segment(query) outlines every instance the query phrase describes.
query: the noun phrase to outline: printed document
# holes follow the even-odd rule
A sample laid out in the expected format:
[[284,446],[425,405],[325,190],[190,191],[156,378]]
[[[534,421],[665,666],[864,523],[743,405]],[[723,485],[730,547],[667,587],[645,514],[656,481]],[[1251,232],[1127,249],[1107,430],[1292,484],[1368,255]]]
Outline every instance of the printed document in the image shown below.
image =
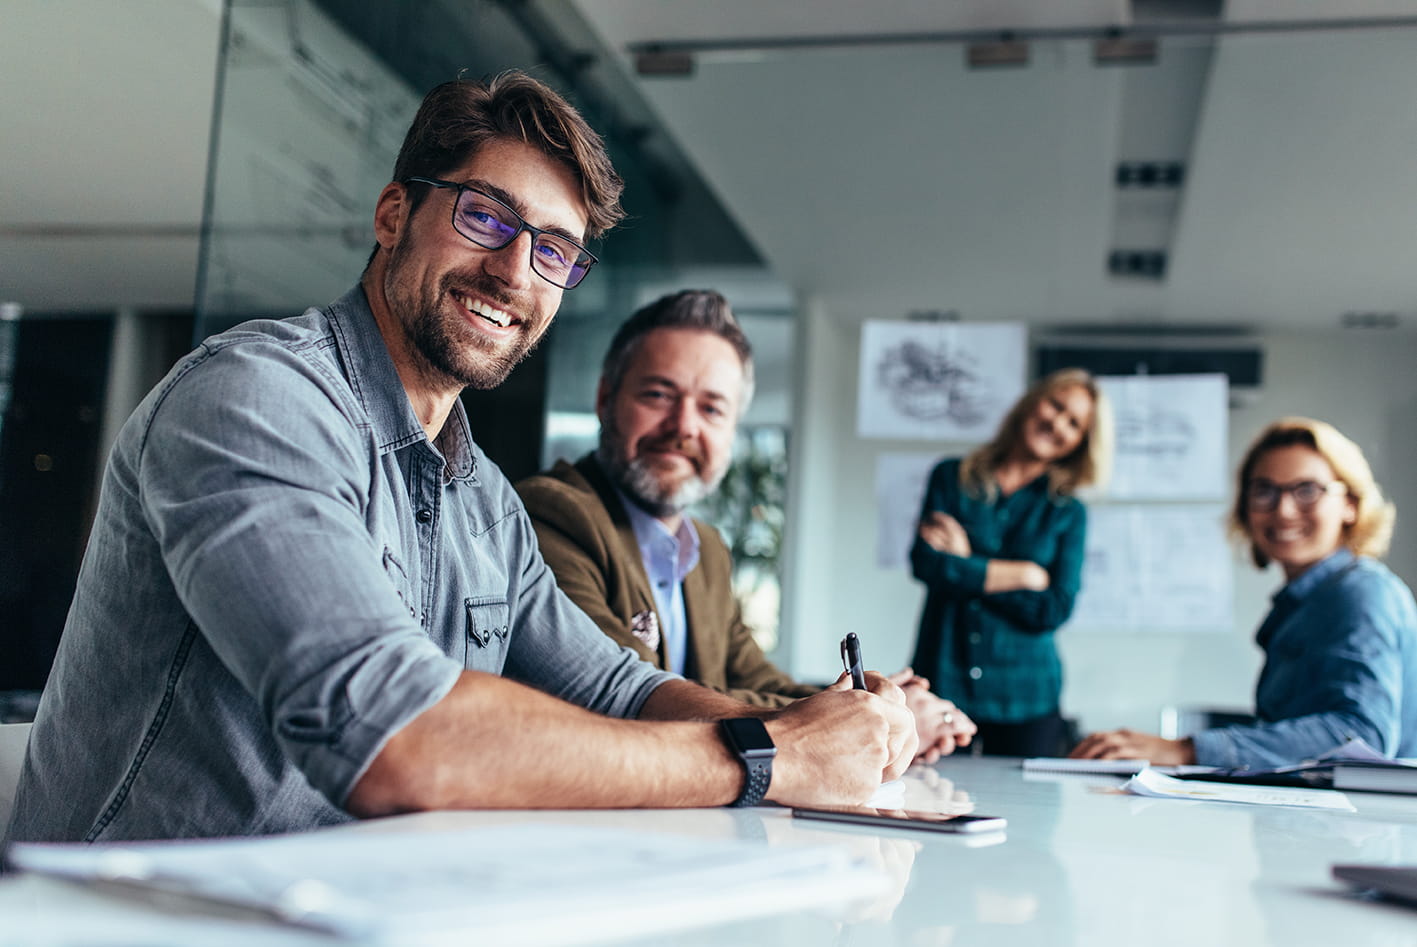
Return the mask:
[[[733,839],[706,839],[618,829],[538,823],[484,827],[445,832],[316,832],[265,838],[104,845],[16,844],[6,854],[12,867],[112,889],[150,891],[249,911],[254,916],[342,937],[377,943],[578,943],[656,933],[877,896],[889,884],[885,875],[852,858],[845,849],[825,846],[773,846]],[[626,891],[654,892],[627,909]]]
[[1142,770],[1124,784],[1123,789],[1134,794],[1152,797],[1283,806],[1291,806],[1356,811],[1354,807],[1343,793],[1325,789],[1294,789],[1177,779],[1147,768]]

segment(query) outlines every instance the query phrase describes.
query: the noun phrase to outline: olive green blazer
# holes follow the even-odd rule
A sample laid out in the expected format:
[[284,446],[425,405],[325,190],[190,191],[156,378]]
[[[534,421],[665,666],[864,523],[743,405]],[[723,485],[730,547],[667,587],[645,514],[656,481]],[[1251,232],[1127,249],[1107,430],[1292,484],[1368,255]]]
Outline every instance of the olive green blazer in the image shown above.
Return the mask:
[[[665,644],[658,632],[659,614],[633,529],[619,497],[591,454],[573,465],[559,460],[552,469],[517,483],[539,541],[542,556],[555,574],[559,587],[608,635],[662,669],[666,666]],[[731,585],[731,556],[718,531],[703,521],[693,520],[700,539],[700,563],[685,577],[683,591],[688,626],[685,671],[688,678],[754,705],[776,707],[816,692],[819,688],[795,682],[767,659],[743,622]]]

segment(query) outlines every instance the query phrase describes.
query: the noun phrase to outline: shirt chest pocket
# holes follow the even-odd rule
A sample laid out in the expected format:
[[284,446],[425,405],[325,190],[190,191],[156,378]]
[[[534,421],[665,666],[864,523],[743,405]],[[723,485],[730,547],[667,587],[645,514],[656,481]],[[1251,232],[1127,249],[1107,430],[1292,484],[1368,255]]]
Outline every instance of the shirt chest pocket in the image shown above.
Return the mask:
[[465,668],[500,673],[505,660],[506,647],[510,632],[510,609],[506,598],[501,596],[474,596],[465,599]]

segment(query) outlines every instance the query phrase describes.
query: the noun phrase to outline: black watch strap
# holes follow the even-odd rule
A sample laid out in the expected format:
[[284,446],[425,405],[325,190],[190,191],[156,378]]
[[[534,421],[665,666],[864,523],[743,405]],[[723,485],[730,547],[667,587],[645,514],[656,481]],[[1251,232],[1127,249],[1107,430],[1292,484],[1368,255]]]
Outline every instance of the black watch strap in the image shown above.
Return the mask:
[[757,718],[731,718],[720,721],[721,730],[729,747],[744,765],[746,777],[742,793],[731,805],[735,807],[748,807],[760,804],[766,796],[771,782],[772,763],[776,750],[763,722]]
[[749,807],[757,805],[762,802],[766,795],[770,785],[772,764],[771,760],[754,760],[742,759],[747,771],[747,777],[742,794],[730,806],[735,807]]

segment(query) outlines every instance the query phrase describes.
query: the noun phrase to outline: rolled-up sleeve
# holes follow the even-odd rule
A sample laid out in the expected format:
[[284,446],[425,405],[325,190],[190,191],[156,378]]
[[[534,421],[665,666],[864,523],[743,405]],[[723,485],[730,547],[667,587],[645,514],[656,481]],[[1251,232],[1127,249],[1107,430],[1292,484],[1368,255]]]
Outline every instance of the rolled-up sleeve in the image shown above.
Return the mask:
[[[979,555],[959,556],[935,550],[918,535],[918,528],[909,554],[913,576],[939,594],[954,598],[972,598],[983,595],[989,557]],[[917,528],[931,513],[942,512],[958,517],[958,499],[957,464],[947,461],[936,466],[929,479],[919,515],[916,520]]]
[[281,750],[325,797],[339,805],[388,738],[450,691],[461,669],[430,641],[384,571],[383,548],[366,522],[378,450],[345,389],[284,347],[248,342],[216,349],[174,380],[154,407],[142,453],[142,507],[182,604],[219,659],[256,701]]
[[523,551],[517,626],[511,636],[505,669],[505,675],[602,715],[626,718],[636,717],[648,696],[665,681],[682,680],[682,676],[657,669],[631,649],[616,643],[561,591],[539,551],[530,518],[522,507],[517,513],[516,528],[524,534],[518,545]]
[[1069,500],[1061,509],[1053,525],[1057,532],[1056,553],[1052,561],[1039,563],[1049,572],[1049,587],[1043,591],[1015,590],[986,596],[983,601],[988,608],[1012,622],[1017,628],[1041,632],[1050,631],[1060,626],[1070,617],[1081,586],[1082,572],[1086,556],[1086,509],[1080,502]]

